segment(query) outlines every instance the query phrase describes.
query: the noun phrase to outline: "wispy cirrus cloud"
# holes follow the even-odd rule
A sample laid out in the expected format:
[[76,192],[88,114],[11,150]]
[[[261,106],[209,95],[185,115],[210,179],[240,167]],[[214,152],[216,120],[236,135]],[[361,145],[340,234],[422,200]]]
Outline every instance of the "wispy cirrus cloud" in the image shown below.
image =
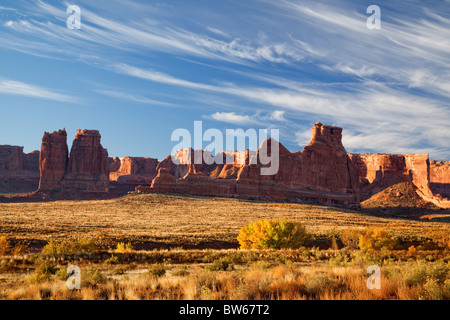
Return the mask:
[[[169,75],[122,64],[116,71],[146,80],[202,91],[210,91],[232,95],[267,106],[282,109],[271,114],[272,119],[284,120],[284,114],[286,110],[299,113],[310,119],[326,120],[332,123],[345,127],[349,134],[345,133],[348,149],[357,150],[363,147],[380,152],[391,152],[409,150],[424,150],[418,145],[436,145],[435,150],[441,150],[439,156],[448,155],[448,151],[442,151],[449,146],[444,134],[437,138],[430,132],[446,132],[450,126],[450,105],[428,98],[422,97],[401,89],[396,89],[375,81],[366,81],[350,91],[337,90],[326,86],[308,87],[303,90],[300,83],[292,83],[284,89],[275,89],[267,87],[247,87],[231,85],[218,85],[199,83],[177,78]],[[263,123],[263,117],[258,113],[253,116],[245,115],[234,112],[217,112],[209,117],[215,120],[235,124]],[[386,143],[390,135],[392,141]],[[271,118],[266,115],[265,120]],[[294,140],[299,141],[297,136]],[[296,85],[296,89],[291,88]]]
[[116,98],[144,104],[154,105],[167,106],[172,106],[174,105],[167,102],[166,102],[153,99],[134,94],[127,93],[123,92],[107,90],[95,90],[95,92],[114,98]]
[[17,81],[9,80],[0,80],[0,94],[7,94],[24,96],[42,99],[52,100],[57,101],[71,103],[79,102],[80,100],[78,98],[56,92],[49,89]]
[[276,110],[270,113],[258,112],[252,115],[244,114],[238,114],[235,112],[217,112],[210,115],[204,115],[203,117],[221,122],[233,124],[239,126],[243,125],[247,126],[251,125],[264,126],[268,127],[274,123],[285,122],[286,120],[284,117],[286,111],[280,110]]
[[211,118],[218,121],[223,122],[229,123],[237,125],[244,125],[242,124],[249,125],[254,124],[257,122],[251,117],[247,115],[241,115],[237,114],[234,112],[217,112],[209,116]]
[[[38,0],[34,11],[35,15],[26,20],[21,18],[16,21],[3,22],[15,33],[7,33],[3,35],[4,44],[13,49],[26,49],[37,54],[50,53],[58,54],[63,53],[69,56],[81,54],[76,48],[88,48],[92,51],[98,51],[106,46],[118,51],[138,52],[143,50],[147,50],[187,55],[200,58],[226,61],[240,64],[265,62],[284,63],[299,61],[304,57],[302,51],[298,49],[294,42],[290,43],[283,41],[262,43],[230,35],[220,29],[209,27],[206,31],[213,35],[208,35],[199,31],[194,32],[174,25],[169,21],[164,25],[153,19],[141,15],[142,4],[130,5],[130,18],[120,20],[103,16],[88,9],[89,5],[84,6],[82,12],[82,29],[75,33],[68,32],[64,23],[67,16],[65,9],[69,3],[64,1],[65,6],[57,6]],[[21,41],[24,37],[31,34],[36,37],[28,43]],[[64,43],[71,43],[70,50],[60,50]],[[53,16],[56,20],[42,20],[44,14]],[[37,43],[44,43],[45,47],[39,47]],[[116,6],[111,2],[112,7]]]
[[[48,58],[77,60],[108,72],[126,82],[134,77],[133,85],[152,82],[175,96],[183,96],[187,105],[193,101],[208,107],[207,119],[238,125],[266,125],[275,123],[284,129],[286,138],[301,144],[310,138],[310,124],[318,121],[344,127],[344,143],[349,150],[365,150],[375,152],[412,152],[428,150],[436,156],[450,158],[448,139],[450,122],[450,20],[447,1],[427,8],[417,0],[402,4],[392,2],[382,4],[382,30],[367,30],[365,6],[353,1],[339,0],[332,2],[306,0],[301,2],[288,0],[268,1],[231,2],[223,6],[242,6],[253,10],[232,10],[232,15],[223,13],[221,9],[203,15],[196,4],[182,3],[177,8],[167,2],[155,3],[127,1],[126,9],[122,1],[113,0],[103,9],[101,3],[81,0],[83,28],[77,32],[69,32],[65,26],[67,2],[57,1],[52,4],[38,0],[34,6],[28,6],[27,16],[0,18],[0,25],[5,26],[0,34],[1,47]],[[145,92],[130,88],[117,91],[105,85],[106,89],[96,92],[108,97],[148,104],[159,101],[126,92]],[[214,101],[223,101],[224,105],[214,105]]]

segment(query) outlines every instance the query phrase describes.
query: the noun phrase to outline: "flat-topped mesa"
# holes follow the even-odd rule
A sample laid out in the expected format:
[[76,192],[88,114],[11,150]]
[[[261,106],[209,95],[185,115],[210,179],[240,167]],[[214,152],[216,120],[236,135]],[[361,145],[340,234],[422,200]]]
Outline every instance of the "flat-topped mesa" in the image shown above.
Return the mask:
[[64,176],[66,171],[68,161],[68,157],[67,134],[65,128],[51,133],[45,131],[42,140],[39,162],[40,175],[39,190],[42,191],[48,191],[58,189],[58,185]]
[[65,175],[63,181],[59,184],[65,189],[70,189],[82,191],[92,191],[103,192],[107,191],[109,183],[109,174],[108,153],[106,149],[101,146],[101,136],[98,130],[84,130],[78,130],[73,142]]
[[34,151],[27,154],[23,153],[24,148],[20,146],[0,145],[0,193],[26,193],[34,191],[38,188],[40,172],[39,171],[39,151]]
[[23,170],[23,147],[17,146],[4,145],[0,145],[0,172],[7,171]]
[[439,194],[445,198],[450,199],[450,161],[430,161],[430,187],[434,193]]

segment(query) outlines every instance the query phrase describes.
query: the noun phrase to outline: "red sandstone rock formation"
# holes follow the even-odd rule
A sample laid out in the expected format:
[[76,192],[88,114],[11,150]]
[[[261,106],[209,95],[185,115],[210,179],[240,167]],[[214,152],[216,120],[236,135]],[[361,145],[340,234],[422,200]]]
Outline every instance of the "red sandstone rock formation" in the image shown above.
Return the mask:
[[111,172],[109,176],[111,181],[116,181],[122,184],[151,184],[152,180],[156,177],[157,173],[157,167],[159,163],[157,159],[141,157],[124,157],[118,170]]
[[[170,192],[217,196],[241,197],[272,200],[304,201],[331,204],[359,204],[361,193],[363,200],[388,187],[403,182],[413,183],[422,199],[442,207],[450,207],[450,201],[444,197],[450,197],[450,162],[430,161],[427,154],[403,155],[377,154],[347,154],[341,140],[343,129],[316,123],[313,128],[311,141],[303,150],[291,153],[274,139],[265,140],[256,151],[226,151],[218,154],[223,160],[223,164],[207,163],[213,156],[207,151],[184,149],[158,163],[156,159],[149,158],[125,157],[122,162],[117,158],[109,158],[106,150],[101,145],[99,132],[95,130],[78,130],[69,158],[67,144],[67,134],[64,129],[51,133],[44,133],[40,153],[36,151],[29,154],[23,154],[23,147],[0,146],[0,193],[6,187],[9,191],[17,186],[31,188],[33,179],[35,189],[40,169],[39,192],[54,198],[97,198],[107,194],[110,177],[114,184],[129,187],[138,184],[152,184],[147,187],[137,187],[136,192]],[[261,158],[266,152],[270,155],[275,146],[279,151],[278,172],[264,176],[261,171],[271,165],[261,163]],[[196,152],[203,157],[200,164],[189,164],[185,158],[194,159]],[[235,157],[233,163],[226,163],[231,154]]]
[[160,168],[157,175],[152,182],[151,187],[152,188],[156,189],[161,192],[176,192],[175,181],[175,179],[171,174],[168,168]]
[[[204,173],[209,175],[219,166],[216,164],[207,164],[204,159],[212,158],[210,152],[203,150],[199,150],[195,151],[191,148],[185,148],[187,149],[182,149],[176,152],[174,156],[170,155],[160,162],[157,167],[157,171],[162,168],[168,169],[171,175],[172,175],[177,179],[182,178],[191,171],[195,173]],[[196,151],[202,162],[198,164],[189,164],[190,162],[194,162],[195,156]]]
[[115,158],[109,157],[108,156],[109,173],[114,172],[119,170],[121,165],[121,161],[119,157],[113,157]]
[[6,145],[2,145],[0,148],[0,171],[14,171],[23,169],[23,147]]
[[23,152],[23,147],[4,145],[0,145],[0,193],[27,193],[37,189],[39,182],[39,151],[34,151],[25,155]]
[[101,138],[99,131],[95,130],[78,130],[72,145],[68,164],[64,178],[60,183],[63,189],[67,189],[85,191],[92,191],[103,192],[107,191],[109,183],[109,176],[108,153],[106,149],[102,147],[100,142]]
[[[424,200],[432,203],[437,206],[444,208],[450,207],[450,202],[444,198],[448,189],[445,179],[447,175],[444,167],[440,170],[434,161],[431,167],[428,154],[409,154],[405,155],[385,154],[348,154],[358,169],[358,173],[360,181],[362,201],[368,199],[375,194],[390,187],[399,183],[408,182],[412,182],[417,189],[417,194]],[[443,181],[444,183],[438,182]]]
[[401,182],[412,182],[422,192],[427,195],[432,195],[429,186],[429,160],[427,154],[410,154],[406,155],[384,154],[349,154],[352,161],[358,169],[358,174],[361,185],[361,194],[363,200],[370,198],[374,194],[379,192],[388,187]]
[[441,195],[443,197],[450,199],[450,161],[430,161],[430,187],[434,193]]
[[101,193],[105,193],[108,189],[109,181],[108,177],[109,171],[107,150],[103,148],[100,142],[101,137],[98,131],[94,130],[78,130],[72,145],[70,156],[68,156],[67,135],[65,129],[50,133],[45,132],[42,142],[39,165],[40,171],[40,178],[39,189],[35,196],[39,196],[39,194],[49,194],[51,198],[87,198],[91,197],[95,198]]
[[68,161],[68,157],[67,134],[65,129],[59,130],[52,133],[45,132],[42,140],[39,164],[40,173],[39,191],[51,191],[59,188],[58,184],[61,181],[65,174]]
[[[256,161],[251,160],[250,152],[244,150],[242,163],[216,165],[203,165],[174,164],[170,156],[163,160],[158,166],[160,170],[158,176],[154,179],[150,188],[146,189],[135,189],[139,191],[174,192],[218,196],[232,196],[263,199],[301,201],[309,201],[332,204],[359,204],[359,189],[357,169],[350,160],[341,141],[343,129],[315,123],[311,142],[300,152],[291,153],[278,142],[272,139],[265,140],[255,154]],[[279,149],[279,169],[276,174],[267,175],[261,174],[263,169],[271,166],[271,164],[263,164],[262,155],[266,154],[270,156],[275,147]],[[179,166],[183,166],[184,175],[180,173]]]
[[[313,132],[311,142],[300,152],[291,153],[279,143],[279,169],[276,175],[259,175],[260,164],[256,165],[244,166],[239,173],[237,181],[237,194],[255,198],[257,193],[259,198],[269,199],[288,200],[296,199],[300,201],[308,201],[332,204],[359,204],[359,188],[357,171],[353,164],[348,157],[342,142],[342,129],[317,123],[312,127]],[[258,158],[266,143],[270,149],[272,144],[278,142],[268,138],[257,151]]]

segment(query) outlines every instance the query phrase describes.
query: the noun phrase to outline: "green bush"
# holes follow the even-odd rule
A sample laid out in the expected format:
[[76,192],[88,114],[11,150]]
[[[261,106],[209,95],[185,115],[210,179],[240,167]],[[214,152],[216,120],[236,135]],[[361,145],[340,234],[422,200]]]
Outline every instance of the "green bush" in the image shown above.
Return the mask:
[[304,226],[299,223],[288,221],[284,219],[274,220],[263,219],[249,224],[241,229],[237,239],[239,242],[241,249],[275,249],[288,248],[297,249],[307,243],[309,236]]
[[428,277],[426,282],[424,285],[424,290],[423,290],[425,295],[423,298],[431,300],[442,300],[443,298],[443,291],[437,280],[432,278]]
[[180,269],[177,270],[172,273],[173,276],[186,276],[190,274],[189,269],[190,268],[186,265],[184,266]]
[[46,261],[42,261],[36,269],[34,274],[29,278],[28,278],[27,282],[32,284],[39,283],[50,280],[52,276],[56,273],[56,269],[54,264],[50,262]]
[[111,265],[115,264],[119,264],[120,262],[118,257],[113,255],[111,255],[111,257],[105,260],[105,264],[111,264]]
[[70,275],[71,274],[67,273],[67,269],[63,268],[58,270],[57,270],[55,274],[55,277],[60,280],[66,281],[70,276]]
[[165,275],[166,274],[166,270],[164,266],[160,264],[156,264],[150,269],[149,270],[149,274],[156,277],[161,277]]
[[428,278],[436,281],[441,284],[450,279],[450,268],[448,264],[443,261],[429,262],[420,261],[418,262],[411,262],[405,265],[402,269],[403,277],[403,281],[409,286],[426,283]]
[[106,282],[106,278],[99,270],[95,269],[88,269],[82,271],[82,275],[81,278],[82,282],[82,286],[90,287],[94,288],[98,286],[100,284],[102,284]]
[[234,268],[232,263],[230,259],[225,257],[224,258],[218,259],[214,261],[213,261],[212,265],[205,266],[205,269],[211,271],[232,271]]

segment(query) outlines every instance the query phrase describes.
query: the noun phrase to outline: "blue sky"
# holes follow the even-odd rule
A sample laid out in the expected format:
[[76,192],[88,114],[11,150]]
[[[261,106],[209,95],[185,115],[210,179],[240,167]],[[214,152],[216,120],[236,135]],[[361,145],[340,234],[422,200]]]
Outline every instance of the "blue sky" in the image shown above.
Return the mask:
[[[225,128],[279,128],[281,142],[291,151],[301,150],[310,139],[312,125],[316,122],[343,127],[344,144],[348,152],[429,153],[432,159],[450,161],[450,1],[399,1],[234,1],[181,0],[145,1],[78,1],[2,0],[0,4],[0,144],[22,145],[26,152],[39,148],[43,132],[67,128],[69,146],[77,129],[99,129],[102,135],[102,143],[111,156],[148,156],[163,159],[176,143],[170,140],[172,131],[178,128],[193,130],[194,120],[202,120],[204,128],[216,128],[225,132]],[[381,9],[381,30],[369,30],[366,26],[368,5],[379,5]],[[78,5],[81,9],[81,30],[69,30],[66,25],[68,5]]]

